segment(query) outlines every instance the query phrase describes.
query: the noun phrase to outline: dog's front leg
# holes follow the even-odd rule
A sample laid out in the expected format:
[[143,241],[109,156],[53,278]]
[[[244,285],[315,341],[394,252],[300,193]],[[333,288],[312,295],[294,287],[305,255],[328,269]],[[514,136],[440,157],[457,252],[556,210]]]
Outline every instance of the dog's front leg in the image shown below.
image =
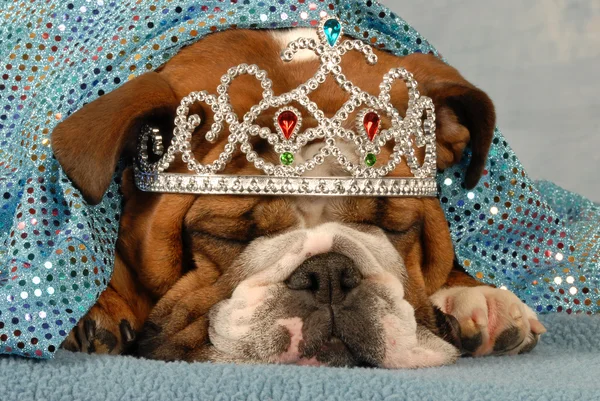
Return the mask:
[[140,334],[137,344],[137,355],[148,358],[166,360],[186,360],[191,361],[208,360],[212,348],[208,336],[208,313],[215,304],[230,295],[231,290],[224,280],[218,280],[214,284],[200,268],[191,271],[179,280],[160,300],[150,314]]

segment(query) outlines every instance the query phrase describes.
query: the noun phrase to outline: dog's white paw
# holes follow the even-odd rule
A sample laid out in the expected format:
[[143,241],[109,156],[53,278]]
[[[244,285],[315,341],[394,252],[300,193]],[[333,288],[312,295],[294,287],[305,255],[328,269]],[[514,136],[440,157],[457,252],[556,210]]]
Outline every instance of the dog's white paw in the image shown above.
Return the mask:
[[456,342],[464,355],[479,356],[523,353],[532,350],[536,345],[540,335],[546,331],[545,327],[538,321],[536,314],[515,295],[510,291],[484,286],[475,287],[456,287],[441,289],[430,297],[431,301],[445,313],[455,319]]

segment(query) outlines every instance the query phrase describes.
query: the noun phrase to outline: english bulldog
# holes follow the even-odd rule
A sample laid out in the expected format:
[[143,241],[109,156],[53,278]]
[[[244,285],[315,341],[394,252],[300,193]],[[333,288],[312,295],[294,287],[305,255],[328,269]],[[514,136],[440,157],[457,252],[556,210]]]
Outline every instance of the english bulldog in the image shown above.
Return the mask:
[[[62,343],[67,350],[115,354],[130,353],[144,357],[167,360],[411,368],[450,364],[461,355],[475,356],[517,354],[533,350],[545,329],[534,312],[511,292],[481,284],[455,264],[452,240],[441,206],[437,198],[192,195],[142,192],[136,187],[131,166],[122,173],[123,206],[113,277],[98,301]],[[130,159],[136,154],[136,141],[143,125],[159,127],[167,147],[179,100],[193,91],[205,90],[215,94],[221,76],[231,67],[242,63],[255,64],[269,73],[275,94],[287,92],[308,80],[319,67],[319,61],[311,51],[299,52],[291,63],[283,63],[279,55],[289,42],[299,37],[316,38],[315,29],[268,30],[231,30],[213,34],[188,46],[155,71],[144,74],[79,109],[56,127],[51,137],[54,152],[65,171],[90,204],[99,203],[121,158]],[[416,54],[400,57],[374,49],[379,62],[371,67],[357,51],[344,55],[341,65],[351,81],[369,93],[376,93],[382,76],[393,67],[404,67],[416,77],[420,92],[433,100],[436,109],[437,167],[442,170],[459,162],[467,145],[471,145],[472,157],[466,171],[465,187],[474,188],[482,173],[495,127],[495,108],[487,95],[434,55]],[[213,145],[203,138],[214,120],[210,108],[196,104],[190,110],[203,120],[191,139],[195,159],[205,164],[215,160],[228,141],[225,134]],[[261,85],[250,76],[241,76],[231,85],[231,103],[239,116],[261,101]],[[329,79],[310,96],[327,116],[337,112],[347,95]],[[224,174],[260,174],[241,154],[235,154]],[[397,84],[391,91],[391,103],[401,112],[407,109],[407,88]],[[268,144],[256,140],[253,145],[264,159],[275,162],[278,156]],[[346,173],[326,162],[311,173],[316,176],[334,176]],[[272,128],[274,109],[259,117],[257,124]],[[311,158],[320,145],[316,143],[304,148],[298,158]],[[402,162],[390,176],[410,176],[410,169]],[[187,172],[182,161],[172,166],[170,171]],[[302,129],[313,127],[316,121],[306,117]],[[382,150],[383,160],[392,152],[391,146]],[[423,160],[423,151],[417,148],[417,156]],[[382,116],[382,126],[391,123]]]

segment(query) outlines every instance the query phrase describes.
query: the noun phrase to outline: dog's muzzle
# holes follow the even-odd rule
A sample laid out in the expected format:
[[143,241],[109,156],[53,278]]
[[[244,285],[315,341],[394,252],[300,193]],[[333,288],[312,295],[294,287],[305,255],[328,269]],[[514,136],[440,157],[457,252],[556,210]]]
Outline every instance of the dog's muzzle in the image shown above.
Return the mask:
[[328,223],[313,229],[297,230],[272,238],[264,238],[250,245],[242,255],[237,265],[243,280],[236,288],[230,298],[218,304],[211,310],[209,336],[214,348],[212,359],[218,361],[268,363],[289,363],[305,365],[403,367],[435,366],[453,362],[458,354],[456,349],[417,323],[411,306],[404,298],[405,267],[402,259],[380,229],[368,233],[335,223]]

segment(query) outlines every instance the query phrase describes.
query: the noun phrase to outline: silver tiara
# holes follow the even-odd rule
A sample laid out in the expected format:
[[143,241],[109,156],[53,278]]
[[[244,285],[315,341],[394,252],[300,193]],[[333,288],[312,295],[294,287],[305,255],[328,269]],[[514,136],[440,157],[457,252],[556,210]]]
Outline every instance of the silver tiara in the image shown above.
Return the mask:
[[[140,190],[152,192],[202,194],[349,196],[375,196],[418,197],[437,196],[436,171],[435,115],[432,99],[419,94],[413,75],[403,68],[394,68],[384,75],[378,96],[374,96],[362,90],[346,78],[340,65],[343,55],[352,49],[361,52],[371,66],[378,61],[370,46],[358,40],[341,40],[343,29],[339,19],[325,16],[321,21],[318,31],[319,40],[300,38],[289,43],[281,55],[282,61],[289,62],[299,50],[310,49],[320,58],[320,66],[315,75],[303,84],[287,93],[275,96],[267,73],[255,65],[242,64],[231,68],[222,77],[215,96],[204,91],[193,92],[183,98],[177,112],[171,145],[164,151],[160,132],[154,127],[144,125],[138,143],[138,155],[134,178]],[[214,121],[206,135],[207,142],[215,143],[227,124],[229,133],[223,152],[211,164],[200,164],[194,157],[190,143],[192,134],[202,121],[198,115],[189,115],[189,107],[196,102],[204,102],[214,112]],[[233,79],[244,74],[253,76],[261,83],[264,98],[244,115],[241,121],[233,110],[228,91]],[[329,74],[350,97],[330,119],[308,96],[326,80]],[[247,160],[265,175],[230,175],[220,174],[237,150],[245,154]],[[408,88],[408,106],[404,119],[390,101],[391,84],[401,78]],[[263,160],[253,148],[249,138],[257,136],[268,142],[281,159],[279,165]],[[329,160],[338,163],[348,175],[313,177],[304,175]],[[279,108],[274,117],[275,131],[255,124],[257,117],[268,108]],[[317,122],[319,126],[302,131],[302,114],[291,104],[297,101]],[[191,171],[185,174],[165,172],[178,155]],[[413,177],[386,177],[402,162],[403,157]],[[377,160],[381,150],[389,141],[393,141],[393,151],[387,160]],[[322,144],[319,150],[308,156],[303,153],[310,142]],[[355,130],[346,129],[348,119],[357,109]],[[414,147],[425,147],[425,156],[422,164],[418,161]],[[155,155],[161,157],[156,163],[149,163],[148,148],[151,143]],[[391,122],[391,127],[381,130],[381,115],[386,115]],[[351,149],[352,155],[345,154],[343,150]]]

